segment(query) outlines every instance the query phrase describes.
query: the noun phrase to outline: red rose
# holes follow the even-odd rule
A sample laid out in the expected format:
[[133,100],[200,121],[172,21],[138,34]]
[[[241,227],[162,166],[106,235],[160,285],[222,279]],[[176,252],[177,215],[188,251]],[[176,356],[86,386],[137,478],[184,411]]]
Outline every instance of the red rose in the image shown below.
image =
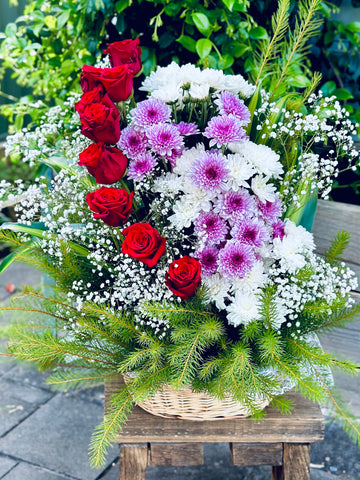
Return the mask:
[[122,234],[126,237],[122,245],[122,253],[126,254],[135,259],[145,264],[149,267],[153,267],[158,261],[161,256],[165,253],[166,247],[166,239],[160,236],[157,230],[148,223],[137,223],[123,230]]
[[128,64],[130,68],[129,67],[129,71],[135,76],[140,71],[142,67],[141,56],[141,49],[139,46],[139,38],[134,40],[125,40],[112,43],[108,47],[104,52],[105,54],[109,54],[111,66],[114,67],[121,65]]
[[75,108],[80,116],[82,134],[96,142],[103,142],[106,144],[115,144],[119,140],[120,134],[120,116],[117,108],[107,95],[102,95],[102,86],[98,87],[82,95],[80,101],[75,104]]
[[80,81],[83,92],[87,92],[100,84],[104,87],[111,100],[114,102],[124,101],[131,95],[133,87],[133,74],[131,73],[131,69],[129,65],[122,65],[112,68],[99,68],[87,65],[84,64]]
[[201,282],[201,264],[195,259],[188,256],[183,257],[170,263],[169,269],[165,276],[165,283],[170,290],[178,296],[186,300],[192,295],[193,295],[198,288]]
[[85,166],[90,174],[95,177],[96,182],[102,184],[111,184],[120,180],[123,176],[127,167],[127,159],[123,153],[118,149],[114,147],[108,147],[102,142],[92,144],[80,153],[78,165]]
[[108,225],[115,227],[123,225],[127,221],[132,209],[132,200],[134,195],[134,191],[129,194],[125,189],[121,189],[102,187],[93,192],[89,192],[86,197],[86,200],[90,208],[94,212],[93,214],[94,218],[103,220]]

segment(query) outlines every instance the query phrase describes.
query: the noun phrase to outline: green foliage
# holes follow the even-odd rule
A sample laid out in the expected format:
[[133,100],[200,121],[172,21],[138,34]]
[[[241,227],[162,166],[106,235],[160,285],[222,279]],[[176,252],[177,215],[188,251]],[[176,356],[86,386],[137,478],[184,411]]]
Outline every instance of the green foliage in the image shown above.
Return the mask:
[[341,256],[345,249],[349,245],[350,236],[348,232],[343,230],[337,234],[331,245],[325,254],[327,261],[332,264],[337,262],[341,260]]

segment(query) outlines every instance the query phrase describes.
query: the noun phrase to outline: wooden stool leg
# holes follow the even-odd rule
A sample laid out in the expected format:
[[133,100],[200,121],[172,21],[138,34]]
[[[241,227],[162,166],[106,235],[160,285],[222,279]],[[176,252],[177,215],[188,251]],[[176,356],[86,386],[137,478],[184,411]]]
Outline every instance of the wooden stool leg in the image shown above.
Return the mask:
[[122,444],[120,447],[120,473],[119,480],[145,480],[146,469],[147,465],[148,449],[148,444]]
[[283,465],[272,467],[272,480],[310,480],[310,444],[290,444],[284,443],[283,460]]

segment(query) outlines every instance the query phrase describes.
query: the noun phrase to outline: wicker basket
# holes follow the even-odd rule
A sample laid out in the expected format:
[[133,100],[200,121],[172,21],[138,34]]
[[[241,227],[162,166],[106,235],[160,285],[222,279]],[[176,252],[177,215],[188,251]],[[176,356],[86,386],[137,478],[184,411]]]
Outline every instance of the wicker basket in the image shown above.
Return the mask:
[[[244,418],[251,415],[247,407],[235,401],[231,398],[227,398],[220,400],[204,393],[193,392],[191,389],[175,390],[165,387],[139,405],[144,410],[154,415],[167,418],[174,418],[195,421],[204,421],[237,418]],[[269,403],[267,400],[258,400],[254,405],[260,410],[264,409]],[[124,375],[125,384],[131,380],[131,375]]]

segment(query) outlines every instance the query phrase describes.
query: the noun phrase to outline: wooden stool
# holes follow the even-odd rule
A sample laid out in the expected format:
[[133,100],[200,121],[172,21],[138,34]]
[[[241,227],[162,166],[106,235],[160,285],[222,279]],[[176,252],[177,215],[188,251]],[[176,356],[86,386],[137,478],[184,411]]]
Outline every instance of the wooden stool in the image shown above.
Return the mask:
[[[151,415],[138,407],[134,409],[122,431],[117,438],[116,442],[120,443],[120,480],[145,480],[146,466],[178,466],[203,465],[203,443],[229,442],[233,464],[242,466],[255,465],[272,465],[272,480],[310,480],[310,443],[322,441],[324,437],[324,420],[318,405],[312,403],[296,393],[290,392],[288,396],[295,405],[292,415],[282,415],[268,406],[265,418],[258,423],[248,418],[211,421],[188,421],[163,418]],[[105,409],[110,397],[121,386],[121,379],[117,377],[105,383]]]

